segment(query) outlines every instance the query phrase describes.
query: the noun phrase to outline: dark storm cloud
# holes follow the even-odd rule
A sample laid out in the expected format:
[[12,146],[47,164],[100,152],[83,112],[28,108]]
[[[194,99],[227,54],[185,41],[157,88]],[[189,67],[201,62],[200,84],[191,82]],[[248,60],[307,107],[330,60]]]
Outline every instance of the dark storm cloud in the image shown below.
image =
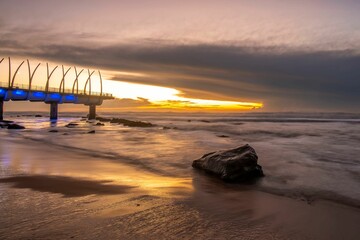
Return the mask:
[[83,44],[74,43],[70,44],[47,44],[43,42],[36,42],[14,41],[16,34],[9,37],[0,37],[0,54],[39,58],[71,64],[75,64],[111,70],[124,71],[132,71],[145,73],[145,77],[132,77],[117,76],[114,80],[151,84],[177,88],[183,90],[187,96],[191,96],[191,91],[219,94],[229,99],[248,100],[262,100],[271,110],[294,109],[312,109],[321,108],[325,110],[341,110],[348,111],[355,110],[356,102],[360,102],[360,57],[354,50],[338,51],[318,51],[309,49],[295,50],[279,46],[275,47],[255,47],[232,45],[187,44],[183,45],[151,39],[130,43],[121,43],[108,46],[100,46],[92,45],[87,42]]

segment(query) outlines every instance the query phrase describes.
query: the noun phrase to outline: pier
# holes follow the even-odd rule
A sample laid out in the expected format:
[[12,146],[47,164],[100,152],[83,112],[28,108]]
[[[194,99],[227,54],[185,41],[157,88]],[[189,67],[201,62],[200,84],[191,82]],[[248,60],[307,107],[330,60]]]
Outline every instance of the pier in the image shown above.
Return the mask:
[[[96,107],[102,104],[104,100],[110,100],[115,98],[111,94],[103,92],[103,85],[100,71],[98,71],[100,79],[100,92],[95,92],[91,90],[91,78],[95,71],[87,70],[87,79],[83,88],[79,88],[79,77],[84,71],[84,69],[78,71],[76,67],[73,68],[75,72],[75,77],[72,81],[72,88],[70,89],[65,88],[65,82],[66,76],[72,68],[65,69],[62,65],[62,78],[58,88],[49,87],[51,78],[58,65],[51,70],[48,63],[46,63],[47,74],[46,79],[46,83],[42,86],[34,86],[33,83],[34,76],[40,64],[40,62],[32,71],[31,68],[30,61],[26,59],[28,70],[28,77],[27,84],[19,84],[15,83],[16,76],[23,65],[24,65],[25,61],[20,64],[12,74],[12,69],[11,60],[8,56],[8,82],[0,82],[0,121],[3,121],[4,102],[11,101],[19,101],[42,102],[50,105],[50,120],[57,120],[58,116],[58,104],[82,104],[89,107],[88,120],[95,119],[96,115]],[[0,64],[6,62],[5,58],[0,58]]]

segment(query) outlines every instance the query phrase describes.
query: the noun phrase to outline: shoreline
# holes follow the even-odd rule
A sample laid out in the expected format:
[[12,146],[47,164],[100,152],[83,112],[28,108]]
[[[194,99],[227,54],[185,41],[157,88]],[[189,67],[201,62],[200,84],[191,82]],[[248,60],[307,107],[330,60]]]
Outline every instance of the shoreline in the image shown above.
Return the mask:
[[[203,175],[204,178],[208,178],[216,184],[220,183],[234,190],[245,189],[266,193],[295,200],[304,202],[308,204],[313,204],[319,201],[329,202],[354,208],[360,209],[360,203],[358,200],[341,195],[335,192],[325,191],[321,191],[321,196],[316,196],[320,194],[318,192],[306,190],[309,192],[301,192],[294,190],[288,190],[284,191],[276,188],[265,187],[255,184],[238,184],[226,183],[220,180],[215,176],[207,174],[201,171],[190,168],[191,173],[190,175],[198,174]],[[75,154],[85,155],[92,158],[98,158],[109,161],[113,161],[117,164],[125,166],[154,174],[158,176],[170,178],[187,178],[191,176],[177,175],[179,174],[165,172],[159,169],[155,169],[149,166],[142,164],[132,162],[132,158],[126,155],[110,155],[109,153],[102,151],[93,151],[90,153],[86,151],[88,149],[54,143],[50,143],[45,140],[40,139],[28,136],[20,136],[20,139],[11,139],[11,142],[21,144],[21,139],[33,142],[36,144],[44,144],[48,143],[51,147],[55,148],[60,151],[69,150],[69,149]],[[261,182],[261,179],[257,180]],[[121,161],[117,160],[121,159]]]
[[7,142],[1,141],[1,173],[0,186],[1,192],[0,219],[0,238],[5,239],[13,239],[13,234],[17,232],[17,238],[41,238],[47,236],[58,238],[72,237],[82,239],[130,238],[149,239],[163,238],[206,239],[222,238],[281,239],[356,239],[358,232],[357,224],[360,220],[360,209],[318,199],[310,205],[302,201],[254,190],[249,187],[238,187],[230,186],[193,170],[191,178],[162,176],[142,170],[137,169],[133,166],[101,158],[87,156],[77,152],[64,152],[51,145],[43,145],[33,142],[27,145],[15,141]]

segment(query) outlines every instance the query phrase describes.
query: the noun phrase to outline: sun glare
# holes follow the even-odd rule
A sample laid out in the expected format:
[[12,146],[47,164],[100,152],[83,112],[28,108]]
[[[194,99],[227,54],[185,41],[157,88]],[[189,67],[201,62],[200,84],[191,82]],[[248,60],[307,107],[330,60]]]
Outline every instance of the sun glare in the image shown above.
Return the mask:
[[112,93],[116,98],[124,98],[136,100],[145,99],[150,103],[148,105],[140,106],[141,109],[165,109],[188,110],[202,110],[200,109],[209,110],[248,110],[262,108],[263,104],[262,103],[250,102],[226,101],[218,100],[209,100],[180,97],[182,91],[172,88],[163,87],[141,84],[137,84],[133,83],[112,81],[106,80],[104,83],[104,91]]

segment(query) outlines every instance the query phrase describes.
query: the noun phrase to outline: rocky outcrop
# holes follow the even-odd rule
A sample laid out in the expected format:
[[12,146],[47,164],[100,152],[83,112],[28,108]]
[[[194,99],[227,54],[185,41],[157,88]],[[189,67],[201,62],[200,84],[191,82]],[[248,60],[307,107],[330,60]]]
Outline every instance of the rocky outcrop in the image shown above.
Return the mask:
[[118,118],[114,118],[109,122],[112,123],[116,123],[121,124],[125,126],[134,127],[153,127],[153,124],[149,123],[150,122],[133,121],[125,119]]
[[74,123],[69,123],[65,125],[65,127],[72,128],[77,126],[80,124]]
[[229,136],[227,135],[217,135],[217,137],[224,138],[229,138]]
[[13,123],[13,121],[3,120],[1,121],[0,122],[0,128],[7,128],[9,124]]
[[128,119],[116,118],[109,119],[107,118],[98,117],[95,119],[101,122],[107,122],[121,124],[125,126],[132,127],[151,127],[156,126],[153,124],[148,122],[136,121],[126,120]]
[[246,144],[246,145],[233,149],[229,150],[213,152],[206,154],[199,159],[194,161],[193,162],[192,166],[197,169],[201,169],[209,173],[215,174],[225,181],[237,182],[238,181],[248,181],[264,176],[261,166],[257,164],[258,157],[254,149],[250,145]]
[[101,122],[109,122],[113,119],[108,118],[98,117],[96,117],[96,121],[97,120]]
[[25,127],[14,123],[12,124],[8,124],[7,128],[10,129],[25,129]]

